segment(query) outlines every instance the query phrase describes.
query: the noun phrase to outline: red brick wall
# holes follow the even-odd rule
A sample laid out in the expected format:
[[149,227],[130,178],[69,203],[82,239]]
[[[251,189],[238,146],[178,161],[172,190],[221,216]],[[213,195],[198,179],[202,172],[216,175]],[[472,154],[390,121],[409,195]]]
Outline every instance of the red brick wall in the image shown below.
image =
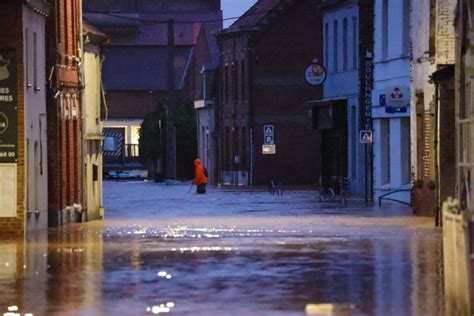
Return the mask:
[[[262,32],[255,40],[255,45],[253,51],[251,78],[252,82],[251,99],[252,123],[254,131],[255,172],[254,176],[256,184],[266,184],[272,178],[288,184],[316,184],[320,174],[318,162],[320,154],[320,133],[312,129],[308,114],[309,109],[304,103],[313,100],[322,99],[322,88],[308,85],[304,79],[304,72],[315,56],[322,61],[322,16],[315,1],[296,1],[296,5],[288,10],[288,12],[271,24],[267,31]],[[271,124],[275,126],[275,133],[276,155],[262,155],[263,133],[264,124]]]
[[[322,16],[315,1],[302,0],[293,5],[281,16],[270,22],[269,27],[258,33],[240,33],[223,35],[219,38],[222,55],[220,69],[220,92],[219,113],[220,120],[219,143],[219,170],[224,171],[250,171],[249,134],[253,128],[254,184],[267,184],[271,178],[289,184],[309,184],[316,183],[319,176],[319,152],[320,136],[319,132],[312,130],[305,102],[322,98],[322,88],[317,88],[307,85],[304,79],[304,72],[314,57],[322,58]],[[276,155],[268,156],[262,154],[263,136],[263,127],[267,123],[275,126]],[[240,163],[236,164],[234,160],[235,155],[240,157]]]
[[412,191],[412,198],[413,210],[415,215],[431,216],[435,216],[437,203],[436,202],[436,193],[435,188],[431,186],[427,183],[423,183],[421,187],[414,187]]
[[47,21],[48,75],[53,68],[52,88],[48,92],[47,112],[48,122],[48,141],[49,195],[50,225],[56,226],[60,223],[57,211],[62,211],[66,207],[75,204],[82,205],[82,143],[80,75],[78,62],[76,58],[79,38],[80,15],[79,10],[79,0],[57,0],[52,2],[52,11]]
[[25,142],[24,119],[24,85],[23,44],[22,19],[22,6],[17,4],[17,1],[10,0],[0,1],[0,29],[9,31],[3,32],[0,38],[0,49],[11,49],[15,51],[15,56],[17,64],[18,98],[18,152],[17,175],[17,183],[12,185],[17,185],[17,217],[13,218],[0,218],[0,237],[7,237],[24,236],[25,227],[25,162]]

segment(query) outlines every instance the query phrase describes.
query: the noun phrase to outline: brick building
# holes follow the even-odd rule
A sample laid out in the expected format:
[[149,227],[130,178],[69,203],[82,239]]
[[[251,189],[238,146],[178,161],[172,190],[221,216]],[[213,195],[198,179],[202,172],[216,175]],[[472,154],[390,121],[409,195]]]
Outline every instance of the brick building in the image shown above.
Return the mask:
[[56,0],[52,3],[52,13],[47,22],[46,30],[48,87],[47,104],[48,135],[49,197],[49,222],[51,226],[56,226],[83,220],[83,194],[82,125],[81,92],[82,88],[80,71],[81,51],[81,27],[82,23],[81,10],[81,0]]
[[46,123],[45,116],[46,101],[45,92],[46,84],[44,35],[45,37],[45,21],[50,11],[49,3],[43,0],[29,1],[18,1],[8,0],[0,2],[0,27],[6,31],[0,38],[0,235],[7,237],[21,236],[28,232],[35,232],[46,229],[48,216],[47,209]]
[[[120,168],[127,169],[144,168],[138,159],[139,129],[146,115],[174,102],[185,101],[194,101],[194,91],[202,65],[196,67],[200,62],[200,50],[196,48],[200,34],[205,35],[211,59],[218,59],[218,47],[212,32],[222,28],[222,13],[219,0],[171,0],[149,1],[127,0],[84,0],[84,15],[91,23],[105,32],[112,38],[112,42],[104,52],[103,79],[106,95],[107,111],[104,123],[105,131],[124,136],[125,164],[118,163],[118,159],[106,159],[105,167],[112,169]],[[170,20],[173,20],[173,46],[168,35]],[[168,59],[174,53],[174,69],[170,71]],[[172,90],[173,101],[168,100],[168,90]],[[177,170],[167,176],[174,178]],[[174,129],[170,128],[167,132],[171,133]],[[204,23],[200,21],[212,21]]]
[[[305,82],[305,71],[314,58],[322,59],[322,19],[319,7],[319,1],[301,0],[294,1],[260,0],[232,25],[218,34],[218,40],[221,51],[219,86],[221,90],[217,116],[219,132],[219,156],[218,171],[221,183],[236,185],[259,185],[268,184],[270,180],[280,181],[286,184],[315,184],[320,176],[319,164],[320,156],[320,132],[311,128],[310,119],[305,102],[323,97],[321,87],[311,86]],[[263,154],[264,130],[265,125],[273,125],[272,137],[267,137],[267,143],[275,145],[276,154]]]
[[454,27],[456,0],[425,0],[412,2],[410,22],[412,26],[410,33],[411,55],[411,152],[413,187],[412,192],[412,201],[414,214],[435,216],[438,224],[440,205],[447,197],[454,195],[455,154],[454,95],[454,75],[452,66],[455,62],[455,31]]

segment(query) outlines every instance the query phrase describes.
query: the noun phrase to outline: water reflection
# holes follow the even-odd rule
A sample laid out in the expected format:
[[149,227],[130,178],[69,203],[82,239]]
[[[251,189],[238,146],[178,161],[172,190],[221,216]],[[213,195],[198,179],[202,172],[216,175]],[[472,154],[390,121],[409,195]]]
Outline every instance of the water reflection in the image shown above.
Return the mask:
[[[15,313],[39,315],[142,315],[174,313],[219,315],[226,314],[246,315],[250,314],[275,315],[279,314],[304,315],[307,304],[350,304],[353,314],[382,315],[442,315],[441,248],[439,232],[431,229],[407,229],[396,226],[386,226],[382,232],[361,227],[356,235],[345,227],[336,233],[323,233],[317,228],[271,227],[253,228],[194,227],[188,226],[131,228],[105,227],[95,224],[84,224],[61,230],[51,230],[49,236],[26,241],[0,242],[0,314]],[[12,306],[18,306],[18,311],[7,310]],[[144,234],[126,233],[144,230]]]

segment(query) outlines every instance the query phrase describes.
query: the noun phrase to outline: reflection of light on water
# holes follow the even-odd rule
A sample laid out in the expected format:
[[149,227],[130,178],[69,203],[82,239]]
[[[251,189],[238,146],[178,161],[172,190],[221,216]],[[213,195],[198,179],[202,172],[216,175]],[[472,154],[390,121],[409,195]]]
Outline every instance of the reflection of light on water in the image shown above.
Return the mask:
[[212,252],[225,251],[229,251],[238,250],[237,248],[227,247],[198,247],[194,246],[196,247],[188,247],[172,248],[171,250],[175,252],[178,251],[182,253],[187,252]]
[[[19,310],[18,306],[14,305],[12,306],[10,306],[7,308],[8,312],[4,313],[3,312],[3,316],[21,316],[21,313],[18,312]],[[25,313],[24,316],[33,316],[33,314],[31,313]]]
[[350,315],[351,311],[356,308],[354,304],[307,304],[305,308],[305,311],[307,315]]
[[174,306],[175,308],[175,306],[174,302],[169,302],[165,304],[156,305],[156,306],[147,307],[146,310],[148,312],[156,315],[162,313],[169,313]]
[[172,275],[167,273],[166,271],[161,271],[156,274],[159,276],[159,277],[168,279],[168,280],[172,278]]
[[70,253],[79,253],[84,252],[84,249],[82,248],[59,248],[58,247],[57,252]]

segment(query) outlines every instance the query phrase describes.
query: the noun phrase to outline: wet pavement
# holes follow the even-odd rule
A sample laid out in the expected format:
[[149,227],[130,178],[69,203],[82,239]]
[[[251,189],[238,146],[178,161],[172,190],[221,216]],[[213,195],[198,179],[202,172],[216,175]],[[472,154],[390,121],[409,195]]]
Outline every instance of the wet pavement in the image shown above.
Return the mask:
[[71,226],[63,229],[52,229],[44,236],[39,235],[27,242],[0,242],[0,316],[4,313],[42,315],[304,315],[306,304],[353,304],[351,315],[443,315],[441,232],[433,227],[433,219],[410,216],[410,209],[400,206],[368,208],[354,201],[346,207],[339,204],[320,204],[317,194],[311,191],[290,191],[281,196],[272,196],[265,192],[251,191],[225,191],[215,188],[203,196],[188,192],[189,184],[169,185],[141,182],[107,182],[104,187],[106,220]]

